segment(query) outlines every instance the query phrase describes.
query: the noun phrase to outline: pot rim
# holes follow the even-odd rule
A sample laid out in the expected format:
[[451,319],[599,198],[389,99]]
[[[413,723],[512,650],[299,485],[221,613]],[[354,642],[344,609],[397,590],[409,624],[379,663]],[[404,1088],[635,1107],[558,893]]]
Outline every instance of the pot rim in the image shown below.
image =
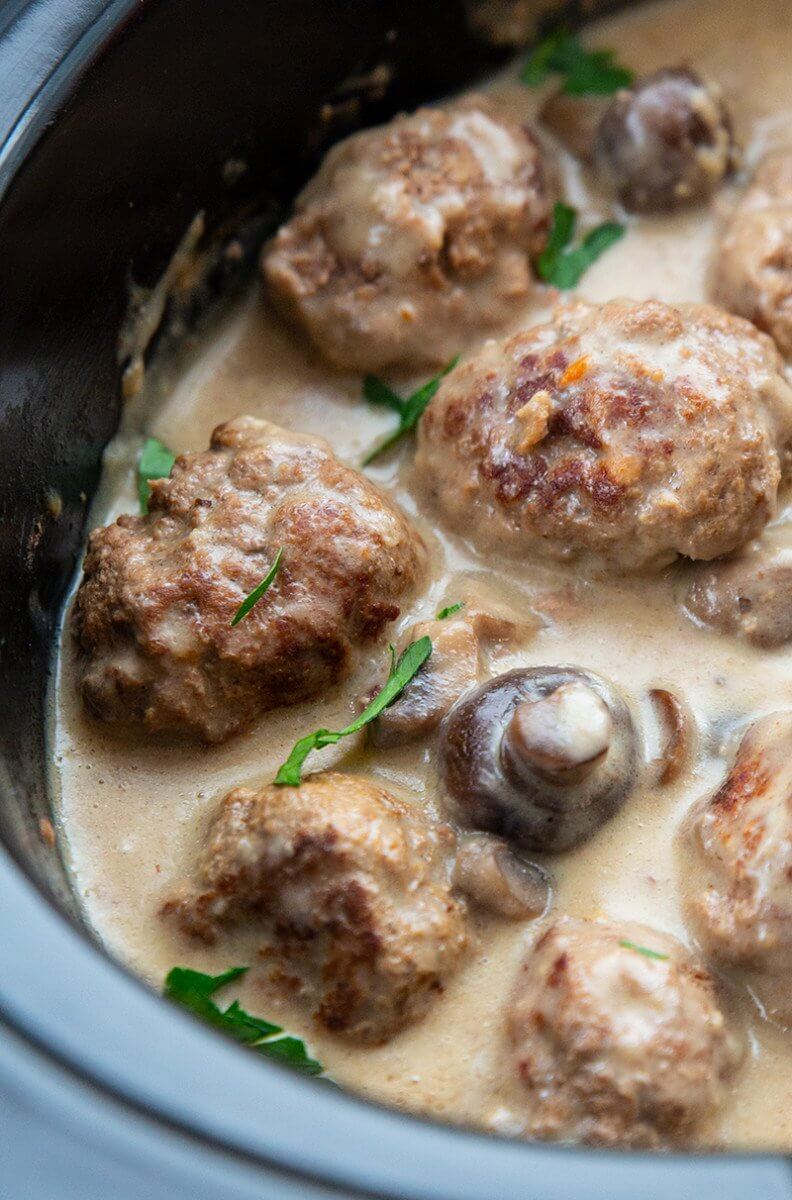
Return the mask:
[[[765,1198],[789,1196],[789,1161],[778,1156],[741,1154],[659,1155],[530,1144],[403,1113],[306,1079],[228,1042],[162,999],[68,919],[43,887],[33,882],[5,848],[0,845],[0,961],[0,1022],[48,1057],[115,1100],[181,1134],[292,1178],[348,1194],[406,1200],[526,1200],[526,1188],[548,1200],[578,1200],[583,1176],[588,1200],[648,1200],[695,1195],[698,1200],[725,1200],[761,1186]],[[0,90],[0,203],[41,136],[94,62],[152,0],[88,0],[77,7],[68,0],[36,0],[13,11],[0,46],[0,79],[14,77],[18,89]],[[12,786],[0,777],[0,796]],[[20,58],[18,46],[34,50]]]

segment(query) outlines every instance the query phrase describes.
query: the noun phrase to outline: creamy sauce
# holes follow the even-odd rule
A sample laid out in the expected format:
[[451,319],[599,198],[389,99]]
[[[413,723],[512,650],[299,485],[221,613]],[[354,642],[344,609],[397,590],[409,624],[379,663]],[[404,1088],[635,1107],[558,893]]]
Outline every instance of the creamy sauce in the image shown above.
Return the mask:
[[[269,781],[299,734],[349,719],[355,698],[383,658],[382,646],[371,652],[343,687],[319,700],[265,716],[249,733],[213,749],[108,733],[86,718],[76,696],[69,638],[65,635],[53,701],[53,755],[61,837],[86,916],[110,950],[158,987],[169,968],[177,963],[215,972],[243,962],[253,966],[241,994],[252,1011],[277,1018],[305,1039],[335,1080],[398,1107],[520,1134],[520,1092],[507,1064],[502,1005],[521,957],[537,926],[476,917],[479,943],[425,1019],[383,1047],[364,1050],[320,1032],[304,1014],[268,992],[264,971],[256,968],[256,932],[237,934],[209,949],[188,943],[156,914],[161,902],[190,871],[209,820],[229,786]],[[582,848],[549,862],[556,883],[553,912],[637,919],[690,941],[683,919],[677,828],[689,805],[721,779],[738,733],[756,713],[792,707],[792,651],[762,652],[694,627],[678,610],[684,566],[648,580],[590,582],[560,568],[495,563],[433,528],[410,472],[411,445],[369,469],[370,476],[401,503],[433,548],[434,581],[401,622],[402,627],[463,596],[467,574],[486,572],[488,584],[519,591],[544,620],[542,629],[498,659],[497,670],[532,663],[575,664],[598,671],[620,685],[645,723],[644,736],[652,743],[645,690],[664,685],[686,697],[699,723],[700,755],[675,785],[631,797],[622,813]],[[143,429],[177,450],[203,449],[215,424],[245,412],[326,437],[341,458],[354,466],[394,419],[360,400],[361,377],[332,373],[297,334],[278,323],[255,291],[205,342],[162,400],[138,397],[129,405],[123,427],[107,451],[105,475],[91,517],[94,526],[136,509],[134,467]],[[687,60],[721,83],[751,166],[769,147],[785,144],[792,119],[792,15],[786,0],[679,0],[638,10],[589,28],[589,44],[611,47],[640,74]],[[714,217],[705,207],[680,215],[629,222],[628,235],[587,272],[580,292],[593,301],[621,296],[703,300]],[[735,984],[730,1011],[747,1032],[748,1053],[719,1119],[699,1132],[702,1143],[763,1147],[792,1146],[792,1035],[769,1024],[745,990]],[[385,752],[345,745],[323,751],[321,764],[370,775],[415,804],[437,811],[439,790],[430,742]],[[563,158],[566,197],[592,219],[606,212],[572,159]],[[519,117],[531,119],[540,98],[507,72],[490,86]],[[791,512],[778,517],[778,539],[792,546]],[[542,320],[546,310],[535,298],[520,323]]]

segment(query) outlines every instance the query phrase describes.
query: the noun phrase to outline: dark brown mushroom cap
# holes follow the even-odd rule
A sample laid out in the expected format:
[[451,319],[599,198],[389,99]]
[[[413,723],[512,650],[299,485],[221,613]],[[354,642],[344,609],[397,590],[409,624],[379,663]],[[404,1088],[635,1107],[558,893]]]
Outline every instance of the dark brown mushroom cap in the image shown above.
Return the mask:
[[641,212],[666,211],[707,200],[727,173],[735,167],[738,155],[733,135],[731,119],[717,88],[703,80],[688,67],[665,68],[637,82],[632,88],[619,91],[599,124],[595,139],[593,155],[596,167],[628,210]]
[[451,710],[441,728],[440,762],[451,814],[464,826],[495,832],[528,849],[559,852],[588,838],[619,809],[633,786],[637,770],[636,732],[628,707],[611,685],[593,673],[574,667],[534,667],[514,670],[487,682],[465,695]]

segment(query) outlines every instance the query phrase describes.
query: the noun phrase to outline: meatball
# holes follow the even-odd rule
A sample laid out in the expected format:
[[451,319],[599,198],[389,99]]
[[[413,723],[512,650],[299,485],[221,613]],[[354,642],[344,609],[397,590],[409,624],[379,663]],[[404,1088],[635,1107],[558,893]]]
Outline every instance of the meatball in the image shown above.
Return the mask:
[[690,916],[704,951],[718,963],[742,969],[752,990],[770,1016],[786,1025],[792,1024],[792,819],[792,712],[772,714],[757,721],[744,736],[731,771],[720,788],[693,809],[686,828],[695,859],[690,862],[688,904]]
[[724,307],[749,319],[773,337],[783,355],[792,357],[792,151],[785,150],[766,157],[759,166],[752,182],[735,208],[716,248],[712,277],[713,297]]
[[519,847],[550,852],[563,851],[588,838],[621,807],[637,780],[637,735],[628,707],[614,688],[599,676],[573,667],[534,667],[513,670],[484,683],[462,697],[451,710],[442,725],[439,754],[440,768],[450,811],[462,825],[503,834]]
[[[122,517],[91,535],[73,615],[81,692],[90,711],[104,721],[191,734],[210,742],[221,742],[268,709],[316,695],[346,673],[356,645],[373,640],[400,611],[399,600],[413,588],[423,568],[425,548],[400,512],[367,480],[338,462],[326,444],[247,416],[216,428],[207,452],[181,455],[168,478],[152,482],[148,515]],[[283,549],[280,572],[264,596],[236,626],[231,623],[242,600],[262,581],[279,548]]]
[[738,160],[730,116],[718,89],[686,67],[662,69],[617,94],[598,125],[593,154],[596,169],[609,184],[625,208],[637,212],[666,211],[707,200]]
[[698,570],[687,592],[684,608],[694,619],[723,633],[739,637],[760,648],[771,649],[788,643],[792,638],[792,557],[787,553],[768,554],[761,545],[735,559],[718,562]]
[[792,432],[792,393],[773,343],[747,322],[708,305],[617,300],[597,306],[580,301],[558,308],[552,322],[520,332],[505,341],[491,341],[444,381],[421,420],[415,474],[450,524],[487,552],[498,551],[531,558],[581,559],[600,570],[658,569],[680,555],[706,560],[727,553],[757,534],[774,512],[784,450]]
[[507,1020],[515,1067],[526,1092],[528,1130],[533,1136],[608,1145],[655,1147],[686,1142],[698,1124],[713,1114],[725,1096],[726,1081],[738,1062],[738,1051],[717,1001],[713,980],[673,936],[636,924],[561,918],[541,936],[522,964],[508,1010]]
[[370,371],[392,364],[408,367],[447,361],[481,330],[499,327],[519,310],[532,286],[531,257],[543,248],[549,227],[552,198],[539,147],[531,133],[482,98],[473,97],[444,108],[425,108],[382,127],[358,133],[332,149],[321,168],[297,200],[295,214],[263,252],[263,272],[270,296],[289,318],[303,327],[326,358],[341,368]]
[[453,836],[447,827],[433,825],[417,811],[362,778],[330,773],[309,777],[298,787],[237,788],[228,794],[211,829],[192,885],[164,905],[163,914],[175,918],[185,932],[212,942],[223,929],[254,921],[264,937],[263,955],[272,965],[272,981],[300,994],[322,1027],[360,1042],[382,1043],[423,1015],[461,959],[467,940],[464,908],[452,895],[448,880]]

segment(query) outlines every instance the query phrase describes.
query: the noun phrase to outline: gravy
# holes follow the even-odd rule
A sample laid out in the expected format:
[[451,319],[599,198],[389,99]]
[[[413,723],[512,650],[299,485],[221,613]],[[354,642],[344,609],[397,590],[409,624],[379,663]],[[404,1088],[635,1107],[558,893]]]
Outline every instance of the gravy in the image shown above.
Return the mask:
[[[479,943],[425,1019],[380,1048],[360,1048],[319,1031],[305,1014],[271,993],[256,963],[256,932],[237,933],[212,948],[189,944],[156,914],[165,896],[189,873],[217,801],[232,785],[268,782],[298,736],[320,726],[339,728],[384,655],[382,645],[365,655],[345,685],[317,700],[267,715],[247,734],[211,748],[108,733],[84,715],[76,693],[70,639],[64,636],[52,699],[52,746],[59,832],[86,916],[110,951],[157,987],[175,963],[217,973],[237,963],[253,967],[240,993],[251,1011],[277,1019],[302,1038],[338,1083],[397,1107],[518,1135],[522,1129],[519,1087],[506,1064],[502,1001],[536,926],[475,916]],[[498,657],[497,670],[536,663],[578,664],[611,678],[632,700],[651,739],[647,689],[666,686],[687,698],[699,726],[700,752],[694,766],[672,785],[639,793],[590,842],[547,863],[555,878],[554,912],[641,920],[690,941],[683,918],[677,828],[692,802],[721,780],[740,731],[756,714],[792,706],[792,650],[765,652],[697,628],[680,612],[684,565],[646,579],[592,581],[559,567],[484,561],[468,546],[432,527],[432,513],[422,508],[420,482],[411,478],[412,446],[408,443],[368,468],[369,477],[397,499],[427,539],[432,559],[431,584],[393,633],[461,598],[470,576],[486,572],[488,586],[519,594],[542,617],[543,627]],[[269,311],[256,289],[212,330],[164,397],[142,394],[129,403],[121,429],[106,452],[104,477],[91,514],[91,527],[137,509],[135,466],[143,430],[178,450],[203,449],[217,423],[246,412],[322,436],[352,466],[392,426],[393,416],[362,401],[360,376],[335,373]],[[640,74],[686,59],[721,84],[751,165],[770,147],[784,144],[792,119],[792,17],[787,0],[676,0],[646,6],[588,28],[587,43],[611,48]],[[592,301],[620,297],[702,300],[716,217],[706,207],[673,216],[627,220],[628,234],[587,271],[579,291]],[[769,1023],[738,981],[729,993],[733,1017],[746,1030],[749,1050],[719,1118],[699,1131],[700,1143],[771,1149],[792,1146],[792,1036]],[[342,763],[344,770],[369,775],[409,801],[437,812],[439,790],[430,742],[385,751],[348,741],[311,760],[316,769]],[[519,118],[532,119],[543,93],[521,87],[512,68],[487,85]],[[566,196],[586,220],[606,215],[574,160],[561,154]],[[792,510],[782,505],[774,536],[792,547]],[[550,305],[534,298],[520,323],[543,320]],[[412,381],[389,377],[404,390]]]

